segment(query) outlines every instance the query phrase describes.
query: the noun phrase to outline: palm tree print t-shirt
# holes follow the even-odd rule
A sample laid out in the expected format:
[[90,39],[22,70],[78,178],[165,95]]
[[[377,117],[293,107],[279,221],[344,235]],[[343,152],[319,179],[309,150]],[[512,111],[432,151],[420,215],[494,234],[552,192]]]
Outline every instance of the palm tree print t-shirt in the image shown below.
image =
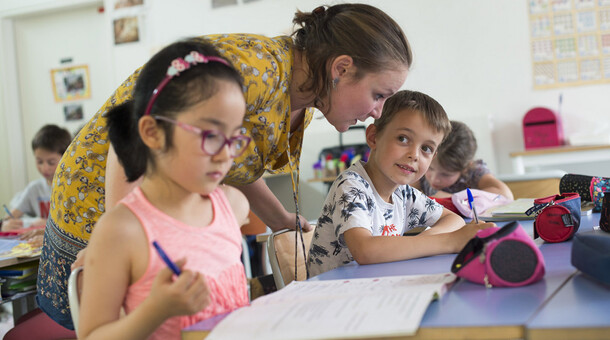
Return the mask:
[[331,187],[324,203],[322,213],[317,223],[312,243],[310,247],[308,261],[309,271],[311,276],[317,275],[353,261],[353,257],[344,241],[344,232],[352,228],[364,228],[370,231],[373,236],[401,236],[407,231],[415,227],[430,226],[436,223],[440,218],[443,210],[442,206],[419,191],[407,185],[399,186],[392,195],[392,203],[385,202],[377,192],[363,166],[364,162],[358,162],[338,176]]

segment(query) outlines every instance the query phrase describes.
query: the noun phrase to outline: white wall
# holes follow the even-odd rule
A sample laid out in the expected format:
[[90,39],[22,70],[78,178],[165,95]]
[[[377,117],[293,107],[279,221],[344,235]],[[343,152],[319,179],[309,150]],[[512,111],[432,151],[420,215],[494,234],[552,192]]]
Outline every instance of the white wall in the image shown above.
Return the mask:
[[[415,57],[413,66],[404,87],[425,92],[437,99],[445,107],[451,118],[464,121],[474,129],[479,142],[479,156],[486,160],[495,173],[511,173],[510,152],[523,150],[521,120],[526,111],[535,106],[556,108],[559,94],[563,93],[563,112],[567,133],[587,129],[581,120],[587,120],[598,126],[610,123],[610,84],[574,87],[550,90],[533,90],[529,37],[528,0],[432,0],[379,0],[362,2],[371,3],[390,13],[405,31],[412,45]],[[111,84],[117,85],[159,47],[183,37],[203,34],[227,32],[250,32],[276,36],[291,30],[291,20],[295,9],[310,10],[322,3],[335,3],[335,1],[289,0],[261,0],[212,10],[210,0],[147,0],[142,19],[142,42],[133,44],[110,46],[113,68]],[[309,219],[316,218],[327,188],[320,184],[310,184],[305,181],[313,176],[311,167],[321,148],[338,143],[338,133],[323,120],[315,120],[307,131],[301,169],[302,210]],[[601,165],[585,164],[578,166],[560,166],[564,171],[610,176],[610,164]],[[283,195],[290,192],[289,178],[269,180],[274,189]],[[118,13],[111,11],[112,0],[105,0],[107,25],[110,30],[112,17]],[[27,0],[26,3],[49,3],[41,0]],[[12,4],[24,2],[19,0],[10,0]],[[4,7],[0,6],[0,17]]]

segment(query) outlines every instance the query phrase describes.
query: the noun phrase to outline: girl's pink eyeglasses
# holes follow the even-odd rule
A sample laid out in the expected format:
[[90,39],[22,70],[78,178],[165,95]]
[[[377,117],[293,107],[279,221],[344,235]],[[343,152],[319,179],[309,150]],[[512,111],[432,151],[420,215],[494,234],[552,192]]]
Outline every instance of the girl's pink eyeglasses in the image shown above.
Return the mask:
[[196,134],[202,136],[201,148],[207,155],[212,156],[219,154],[226,144],[229,148],[230,156],[233,158],[241,156],[245,151],[251,140],[249,137],[241,135],[228,138],[220,131],[216,130],[203,130],[188,124],[170,119],[162,116],[152,115],[153,118],[171,123],[177,125],[185,130]]

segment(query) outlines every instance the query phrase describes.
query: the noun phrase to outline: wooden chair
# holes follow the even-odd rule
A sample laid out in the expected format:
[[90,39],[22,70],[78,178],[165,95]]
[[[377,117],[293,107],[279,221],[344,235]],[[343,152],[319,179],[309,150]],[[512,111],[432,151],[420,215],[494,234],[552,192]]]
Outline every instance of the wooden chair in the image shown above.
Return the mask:
[[[267,250],[272,270],[275,283],[278,290],[294,280],[295,274],[295,231],[286,229],[270,234],[267,243]],[[303,244],[298,236],[297,253],[297,280],[301,281],[307,279],[306,274],[306,260],[303,256]],[[309,248],[314,234],[313,230],[309,232],[303,232],[303,239],[305,246],[305,251],[308,256]]]

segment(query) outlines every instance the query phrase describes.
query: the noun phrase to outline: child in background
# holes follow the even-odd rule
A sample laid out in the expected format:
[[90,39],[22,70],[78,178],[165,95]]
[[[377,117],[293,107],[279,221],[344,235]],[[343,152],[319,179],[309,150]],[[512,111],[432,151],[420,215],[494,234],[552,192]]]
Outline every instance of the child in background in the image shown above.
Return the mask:
[[[220,313],[224,313],[248,304],[247,282],[241,259],[241,237],[240,226],[247,218],[250,204],[238,189],[220,184],[236,157],[244,151],[251,140],[240,133],[246,108],[240,75],[212,46],[199,40],[188,40],[172,44],[159,52],[144,66],[134,89],[134,99],[108,112],[109,137],[130,182],[143,176],[142,182],[115,207],[104,214],[97,223],[87,248],[79,325],[79,338],[116,339],[179,339],[182,328]],[[176,277],[151,245],[156,240],[182,272]],[[124,306],[127,315],[120,318],[120,308]]]
[[[400,91],[386,101],[381,117],[366,129],[366,139],[371,151],[367,162],[358,162],[342,173],[334,182],[325,201],[322,214],[318,221],[313,240],[310,247],[308,263],[310,275],[317,275],[355,260],[360,264],[380,263],[460,251],[479,229],[486,228],[495,224],[464,224],[464,220],[408,185],[423,176],[435,155],[438,147],[450,130],[450,123],[442,106],[432,98],[422,93],[410,91]],[[401,237],[406,231],[419,226],[432,227],[415,236]]]
[[37,170],[44,177],[30,182],[27,187],[13,198],[11,205],[10,216],[1,222],[2,231],[7,231],[33,227],[44,227],[49,213],[49,209],[52,179],[58,164],[63,154],[71,142],[72,138],[70,134],[67,130],[56,125],[49,124],[42,127],[35,135],[31,144],[35,158]]
[[477,141],[471,129],[464,123],[457,121],[451,121],[451,132],[439,147],[437,156],[433,159],[427,172],[420,180],[411,184],[415,188],[419,189],[426,195],[439,198],[448,197],[467,188],[476,189],[502,195],[512,201],[513,195],[509,187],[491,174],[485,163],[481,160],[474,160],[477,147]]

